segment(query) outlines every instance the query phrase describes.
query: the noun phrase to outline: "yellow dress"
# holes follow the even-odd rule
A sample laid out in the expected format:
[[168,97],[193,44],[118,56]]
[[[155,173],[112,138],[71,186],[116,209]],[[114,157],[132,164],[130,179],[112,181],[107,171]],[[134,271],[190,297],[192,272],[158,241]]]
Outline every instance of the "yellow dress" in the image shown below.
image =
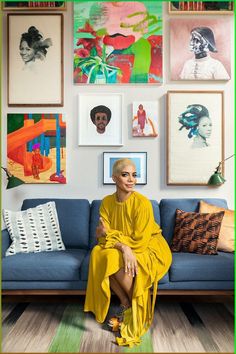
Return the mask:
[[[134,251],[138,265],[138,273],[135,277],[133,290],[132,305],[129,309],[124,312],[124,319],[120,331],[121,337],[117,337],[116,340],[119,345],[126,345],[130,347],[140,344],[140,338],[148,329],[152,322],[158,282],[169,269],[172,259],[171,253],[168,245],[161,233],[161,229],[155,222],[151,203],[148,199],[137,192],[133,192],[125,202],[118,202],[116,199],[116,194],[109,195],[103,199],[100,209],[100,215],[103,219],[107,229],[106,236],[99,238],[99,244],[93,248],[90,259],[89,272],[84,311],[89,311],[94,312],[97,322],[104,323],[109,308],[111,295],[109,283],[109,276],[115,273],[124,266],[122,253],[113,246],[118,242],[128,245]],[[153,296],[151,302],[150,289],[153,284]]]

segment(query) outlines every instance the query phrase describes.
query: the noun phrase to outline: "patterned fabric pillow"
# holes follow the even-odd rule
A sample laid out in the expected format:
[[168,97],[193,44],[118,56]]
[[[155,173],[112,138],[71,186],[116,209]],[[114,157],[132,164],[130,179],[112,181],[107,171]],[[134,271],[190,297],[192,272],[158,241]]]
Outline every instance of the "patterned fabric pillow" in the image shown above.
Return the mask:
[[176,210],[176,220],[173,240],[172,241],[171,250],[175,252],[186,252],[202,254],[217,254],[216,248],[222,221],[224,214],[224,210],[216,213],[203,213],[187,212],[177,209]]
[[45,204],[39,205],[37,207],[28,209],[24,211],[15,212],[8,210],[3,210],[3,217],[12,241],[10,246],[6,252],[6,257],[18,253],[40,252],[45,251],[57,251],[66,250],[62,240],[55,203],[56,202],[49,202]]

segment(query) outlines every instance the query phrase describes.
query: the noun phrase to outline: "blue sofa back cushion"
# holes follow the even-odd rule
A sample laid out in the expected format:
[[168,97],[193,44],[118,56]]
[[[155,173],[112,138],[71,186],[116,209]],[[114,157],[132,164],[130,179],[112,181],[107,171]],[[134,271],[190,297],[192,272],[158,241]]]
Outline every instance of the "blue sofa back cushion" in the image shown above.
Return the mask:
[[[99,210],[101,202],[101,200],[94,200],[91,204],[90,223],[90,248],[92,248],[97,244],[96,235],[95,237],[96,230],[97,224],[98,226],[99,214]],[[154,217],[158,225],[159,224],[160,226],[160,214],[159,205],[157,201],[153,200],[151,200],[152,205],[154,214]]]
[[176,210],[177,208],[188,212],[199,212],[199,205],[200,199],[210,204],[225,208],[228,208],[226,200],[222,199],[212,198],[207,198],[209,199],[204,198],[192,199],[185,198],[183,199],[161,199],[160,204],[161,226],[163,235],[169,244],[170,246],[173,236],[175,224]]
[[62,238],[65,245],[66,249],[70,248],[76,248],[89,249],[89,223],[90,205],[88,200],[82,199],[27,199],[23,201],[21,210],[24,210],[35,207],[40,204],[46,203],[50,201],[55,201],[60,227]]

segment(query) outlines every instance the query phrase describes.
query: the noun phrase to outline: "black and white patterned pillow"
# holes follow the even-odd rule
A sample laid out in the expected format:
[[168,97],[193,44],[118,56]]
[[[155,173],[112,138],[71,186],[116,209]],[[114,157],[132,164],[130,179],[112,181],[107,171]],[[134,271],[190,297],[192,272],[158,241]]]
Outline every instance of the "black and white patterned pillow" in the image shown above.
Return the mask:
[[45,251],[57,251],[66,250],[63,241],[62,241],[55,202],[48,202],[48,203],[40,205],[34,208],[26,209],[28,210],[14,212],[9,210],[3,210],[3,217],[8,231],[12,240],[10,247],[6,250],[6,257],[18,253],[40,252]]

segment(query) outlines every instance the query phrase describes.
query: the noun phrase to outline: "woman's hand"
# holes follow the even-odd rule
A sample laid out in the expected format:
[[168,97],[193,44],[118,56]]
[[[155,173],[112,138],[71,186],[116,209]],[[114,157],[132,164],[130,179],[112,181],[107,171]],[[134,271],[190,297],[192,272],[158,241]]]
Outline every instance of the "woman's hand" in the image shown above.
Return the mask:
[[96,229],[96,238],[98,239],[103,236],[105,236],[107,230],[103,220],[100,216],[99,221],[99,223]]
[[126,245],[122,245],[121,250],[122,250],[124,263],[125,269],[125,273],[128,273],[128,275],[132,275],[133,277],[138,274],[138,266],[137,261],[135,255],[132,251],[130,247]]

